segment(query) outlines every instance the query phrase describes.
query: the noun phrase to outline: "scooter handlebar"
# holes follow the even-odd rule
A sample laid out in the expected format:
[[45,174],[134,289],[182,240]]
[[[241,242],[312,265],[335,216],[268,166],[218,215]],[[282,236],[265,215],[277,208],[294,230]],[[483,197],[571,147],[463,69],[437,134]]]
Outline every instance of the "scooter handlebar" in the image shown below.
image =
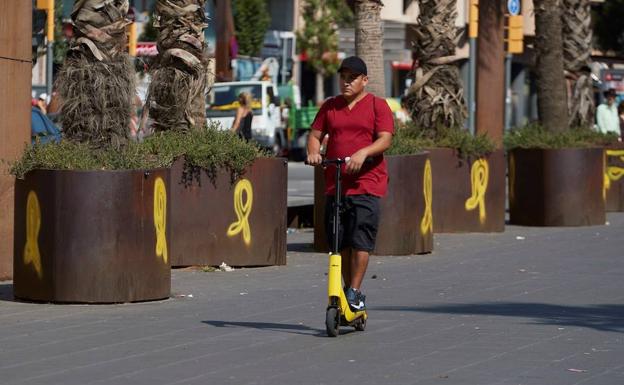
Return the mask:
[[[321,166],[334,165],[338,165],[342,164],[347,163],[350,161],[350,157],[344,157],[346,158],[325,159],[323,159],[320,165]],[[367,157],[364,163],[369,164],[373,162],[374,161],[374,157]],[[305,159],[304,164],[308,165],[312,165],[306,160]]]

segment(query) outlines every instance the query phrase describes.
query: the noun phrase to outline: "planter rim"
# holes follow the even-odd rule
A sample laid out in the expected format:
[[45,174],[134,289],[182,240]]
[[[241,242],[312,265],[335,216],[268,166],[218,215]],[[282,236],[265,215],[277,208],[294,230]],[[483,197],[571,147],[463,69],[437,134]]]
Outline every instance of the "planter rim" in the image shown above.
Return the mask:
[[127,173],[140,172],[165,171],[171,169],[168,167],[161,167],[159,168],[155,168],[133,169],[125,169],[111,170],[105,169],[95,170],[84,170],[62,169],[51,169],[39,168],[31,170],[24,175],[26,176],[33,172],[44,172],[73,173]]
[[585,151],[598,150],[602,151],[610,146],[592,146],[590,147],[574,147],[552,148],[540,148],[534,147],[530,148],[518,147],[506,150],[507,152],[516,151],[580,151]]
[[417,153],[409,154],[394,154],[388,155],[384,154],[384,158],[395,157],[401,157],[420,156],[424,156],[429,154],[429,151],[426,151],[424,150]]

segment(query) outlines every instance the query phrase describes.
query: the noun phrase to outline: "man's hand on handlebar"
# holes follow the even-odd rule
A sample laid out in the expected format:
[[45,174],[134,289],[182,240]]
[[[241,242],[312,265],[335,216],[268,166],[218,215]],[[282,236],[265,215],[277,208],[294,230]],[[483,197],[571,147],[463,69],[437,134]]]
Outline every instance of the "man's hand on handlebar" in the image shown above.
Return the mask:
[[318,154],[308,154],[306,161],[306,164],[313,166],[317,166],[322,164],[323,158],[320,153],[316,153]]
[[365,152],[361,151],[356,151],[350,158],[346,164],[346,170],[345,168],[346,173],[351,174],[355,174],[359,172],[362,166],[367,160],[367,156]]

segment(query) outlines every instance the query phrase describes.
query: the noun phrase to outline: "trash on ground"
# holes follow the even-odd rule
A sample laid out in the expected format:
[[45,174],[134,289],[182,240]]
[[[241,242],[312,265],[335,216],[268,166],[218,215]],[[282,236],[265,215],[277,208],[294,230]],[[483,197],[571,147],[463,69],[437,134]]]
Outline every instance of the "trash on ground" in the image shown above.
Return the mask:
[[193,298],[193,294],[179,294],[174,296],[177,298]]
[[235,269],[229,266],[224,262],[223,261],[219,267],[220,271],[229,272],[234,270]]
[[582,373],[587,372],[587,370],[581,369],[569,368],[568,371],[578,373]]
[[523,236],[516,236],[516,240],[524,240],[527,239]]

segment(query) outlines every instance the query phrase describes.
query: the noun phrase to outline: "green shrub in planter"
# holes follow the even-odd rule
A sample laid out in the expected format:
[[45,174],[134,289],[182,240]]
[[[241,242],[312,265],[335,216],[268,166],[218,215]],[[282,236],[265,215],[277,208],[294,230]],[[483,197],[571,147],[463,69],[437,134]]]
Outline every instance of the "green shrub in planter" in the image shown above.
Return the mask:
[[394,141],[398,142],[396,151],[410,150],[412,146],[423,148],[450,148],[456,150],[459,156],[464,159],[472,158],[476,158],[487,155],[495,150],[495,145],[486,135],[473,135],[466,130],[455,128],[439,127],[435,129],[417,127],[414,123],[410,123],[404,128],[396,130]]
[[11,173],[21,180],[30,171],[35,169],[58,170],[133,170],[171,167],[176,158],[185,156],[190,166],[205,170],[211,175],[223,167],[233,175],[240,175],[258,156],[269,156],[251,143],[247,143],[228,131],[221,131],[212,126],[207,128],[194,130],[186,133],[167,131],[157,133],[140,143],[130,142],[119,150],[111,146],[99,147],[64,139],[59,143],[49,143],[45,145],[35,144],[27,147],[22,157],[12,164]]
[[518,129],[514,129],[505,135],[504,140],[504,145],[507,150],[511,150],[516,148],[531,149],[554,149],[602,147],[611,145],[618,141],[618,136],[614,133],[605,134],[584,128],[573,128],[569,130],[561,132],[552,132],[537,124],[532,124]]

